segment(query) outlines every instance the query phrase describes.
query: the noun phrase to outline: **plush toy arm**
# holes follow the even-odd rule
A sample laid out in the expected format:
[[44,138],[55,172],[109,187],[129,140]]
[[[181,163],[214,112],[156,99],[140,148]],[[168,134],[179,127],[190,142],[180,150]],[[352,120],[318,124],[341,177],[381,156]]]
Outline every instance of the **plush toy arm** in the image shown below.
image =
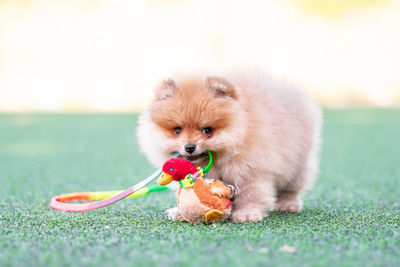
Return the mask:
[[222,182],[218,180],[211,184],[211,189],[210,189],[212,194],[216,195],[219,197],[224,197],[229,198],[231,193],[231,189],[228,187]]

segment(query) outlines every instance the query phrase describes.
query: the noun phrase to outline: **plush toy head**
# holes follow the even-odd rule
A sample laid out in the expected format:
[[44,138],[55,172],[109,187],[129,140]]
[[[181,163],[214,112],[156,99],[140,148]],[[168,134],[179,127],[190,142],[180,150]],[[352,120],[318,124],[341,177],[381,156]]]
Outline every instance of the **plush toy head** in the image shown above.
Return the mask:
[[177,181],[182,180],[189,174],[193,174],[197,172],[197,167],[189,161],[184,159],[178,158],[173,158],[164,163],[164,164],[162,168],[162,174],[158,180],[157,183],[160,185],[166,185],[173,181],[173,180]]

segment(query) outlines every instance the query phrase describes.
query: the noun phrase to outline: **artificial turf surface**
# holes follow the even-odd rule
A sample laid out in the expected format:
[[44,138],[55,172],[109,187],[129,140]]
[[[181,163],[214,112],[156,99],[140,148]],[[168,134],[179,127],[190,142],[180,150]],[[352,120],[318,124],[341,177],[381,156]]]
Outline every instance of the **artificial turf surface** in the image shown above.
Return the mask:
[[[305,196],[305,207],[299,215],[271,213],[263,222],[256,223],[234,224],[230,222],[209,224],[191,225],[187,223],[169,221],[163,211],[175,204],[175,197],[167,191],[134,199],[124,200],[110,207],[85,213],[67,213],[51,210],[47,204],[52,196],[68,192],[125,189],[149,175],[154,169],[139,152],[135,137],[136,114],[61,115],[57,114],[0,114],[0,266],[73,266],[90,265],[103,266],[118,265],[141,266],[155,265],[162,266],[262,266],[308,266],[400,266],[400,110],[352,109],[348,110],[324,110],[323,149],[321,155],[321,173],[314,190]],[[285,245],[295,247],[296,253],[281,252],[280,248]]]

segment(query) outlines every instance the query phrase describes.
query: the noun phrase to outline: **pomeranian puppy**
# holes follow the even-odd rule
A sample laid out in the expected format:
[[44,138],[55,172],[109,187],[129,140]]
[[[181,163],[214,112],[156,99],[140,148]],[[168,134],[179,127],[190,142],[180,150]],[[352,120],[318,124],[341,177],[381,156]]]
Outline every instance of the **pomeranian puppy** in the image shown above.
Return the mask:
[[[207,177],[218,179],[237,188],[238,192],[234,202],[231,218],[234,222],[260,221],[271,211],[298,213],[302,207],[301,192],[306,189],[310,189],[316,177],[318,166],[318,156],[321,122],[321,111],[306,94],[285,82],[272,79],[269,75],[258,71],[252,72],[233,72],[220,75],[193,74],[164,80],[155,90],[155,99],[139,118],[138,139],[142,149],[152,164],[159,167],[176,152],[198,166],[202,166],[208,162],[206,150],[210,150],[215,158],[213,167]],[[170,217],[177,219],[178,215],[171,212]]]

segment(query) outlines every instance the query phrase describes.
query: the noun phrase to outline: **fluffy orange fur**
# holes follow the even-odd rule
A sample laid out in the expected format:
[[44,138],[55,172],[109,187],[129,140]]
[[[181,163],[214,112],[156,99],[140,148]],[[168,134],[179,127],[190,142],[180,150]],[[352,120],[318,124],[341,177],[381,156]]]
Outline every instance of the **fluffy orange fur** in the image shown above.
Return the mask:
[[[321,112],[311,99],[295,87],[281,81],[276,81],[263,72],[254,72],[232,72],[221,75],[209,75],[205,74],[185,75],[177,78],[165,80],[155,89],[155,101],[142,113],[139,121],[138,138],[142,149],[152,163],[159,166],[175,152],[179,152],[183,156],[200,155],[192,161],[197,165],[204,165],[208,159],[200,156],[209,149],[215,157],[215,163],[208,176],[236,186],[238,190],[231,217],[234,222],[258,221],[264,218],[269,210],[275,209],[282,212],[299,212],[303,206],[299,194],[312,185],[318,169],[318,153],[321,122]],[[184,146],[189,143],[196,144],[196,150],[189,155]],[[204,128],[212,128],[212,134],[204,134]],[[177,133],[173,130],[178,127],[182,130]]]

